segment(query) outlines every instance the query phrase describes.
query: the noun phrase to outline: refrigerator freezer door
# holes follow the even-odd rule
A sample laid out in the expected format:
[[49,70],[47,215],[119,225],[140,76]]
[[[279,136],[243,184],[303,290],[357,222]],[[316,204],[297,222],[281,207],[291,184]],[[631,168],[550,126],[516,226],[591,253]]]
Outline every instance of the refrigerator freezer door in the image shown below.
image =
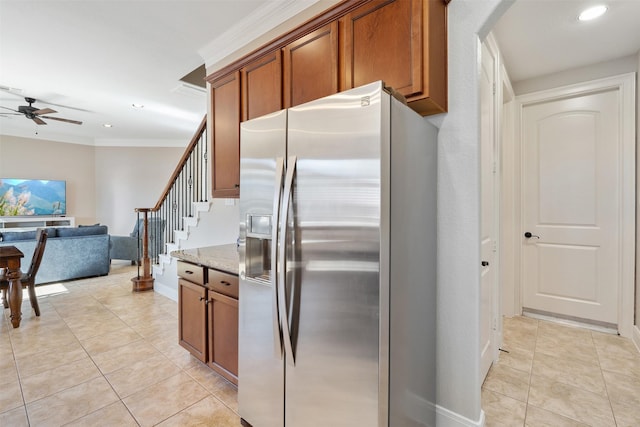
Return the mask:
[[253,425],[263,427],[282,427],[284,423],[284,363],[280,328],[278,323],[274,263],[273,256],[277,247],[274,237],[277,225],[277,215],[282,179],[282,161],[286,154],[286,110],[242,123],[241,130],[240,258],[239,270],[240,276],[239,311],[239,353],[238,396],[240,416]]
[[288,156],[298,156],[286,231],[286,291],[293,350],[295,354],[295,366],[286,365],[285,427],[308,427],[322,425],[336,427],[379,426],[379,403],[380,281],[381,171],[382,130],[381,108],[383,95],[382,84],[378,82],[292,108],[288,117]]

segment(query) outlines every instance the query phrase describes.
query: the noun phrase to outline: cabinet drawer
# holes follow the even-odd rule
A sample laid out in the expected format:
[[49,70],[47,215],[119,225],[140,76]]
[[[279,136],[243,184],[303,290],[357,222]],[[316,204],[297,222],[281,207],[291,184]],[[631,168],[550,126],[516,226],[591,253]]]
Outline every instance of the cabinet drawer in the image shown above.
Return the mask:
[[203,285],[205,285],[204,271],[205,271],[204,267],[182,261],[178,261],[177,266],[177,270],[178,276],[191,282]]
[[208,279],[207,288],[214,291],[233,298],[238,298],[238,291],[239,287],[238,276],[222,272],[218,270],[210,269],[208,271]]

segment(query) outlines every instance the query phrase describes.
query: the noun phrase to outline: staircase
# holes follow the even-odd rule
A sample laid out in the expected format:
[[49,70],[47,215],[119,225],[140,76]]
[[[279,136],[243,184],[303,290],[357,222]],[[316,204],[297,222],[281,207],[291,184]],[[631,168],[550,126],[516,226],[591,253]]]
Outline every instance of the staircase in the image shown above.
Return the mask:
[[[211,203],[208,199],[208,171],[209,163],[206,126],[206,115],[191,140],[158,201],[154,207],[148,208],[135,208],[139,219],[144,219],[144,229],[139,250],[139,255],[142,260],[142,264],[138,269],[138,276],[132,280],[134,284],[134,291],[141,291],[153,289],[153,277],[162,274],[166,266],[172,263],[171,251],[180,250],[183,242],[187,240],[191,229],[198,225],[201,213],[210,211]],[[150,271],[153,266],[153,276]]]

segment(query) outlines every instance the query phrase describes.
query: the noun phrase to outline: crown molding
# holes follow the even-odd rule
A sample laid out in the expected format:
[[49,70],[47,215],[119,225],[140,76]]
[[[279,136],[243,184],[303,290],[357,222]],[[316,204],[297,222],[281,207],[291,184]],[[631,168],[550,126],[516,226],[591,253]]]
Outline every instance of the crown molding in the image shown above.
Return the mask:
[[203,58],[207,67],[221,61],[265,34],[274,28],[323,0],[278,0],[267,1],[244,19],[237,23],[230,29],[204,47],[198,50],[198,54]]

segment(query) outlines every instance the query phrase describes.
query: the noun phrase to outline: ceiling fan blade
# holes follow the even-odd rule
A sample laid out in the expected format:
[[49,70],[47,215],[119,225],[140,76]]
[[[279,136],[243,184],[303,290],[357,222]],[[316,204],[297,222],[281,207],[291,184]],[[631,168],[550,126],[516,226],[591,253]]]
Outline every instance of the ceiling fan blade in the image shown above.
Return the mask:
[[1,108],[13,111],[17,113],[19,113],[19,111],[17,110],[15,110],[11,108],[0,106],[0,108]]
[[34,110],[32,113],[36,115],[40,115],[53,113],[57,113],[57,111],[49,108],[46,108],[42,109]]
[[46,122],[45,122],[39,118],[37,117],[33,117],[32,120],[39,125],[46,125]]
[[60,121],[64,122],[69,123],[80,125],[83,123],[80,121],[73,120],[61,118],[46,116],[40,116],[43,118]]

